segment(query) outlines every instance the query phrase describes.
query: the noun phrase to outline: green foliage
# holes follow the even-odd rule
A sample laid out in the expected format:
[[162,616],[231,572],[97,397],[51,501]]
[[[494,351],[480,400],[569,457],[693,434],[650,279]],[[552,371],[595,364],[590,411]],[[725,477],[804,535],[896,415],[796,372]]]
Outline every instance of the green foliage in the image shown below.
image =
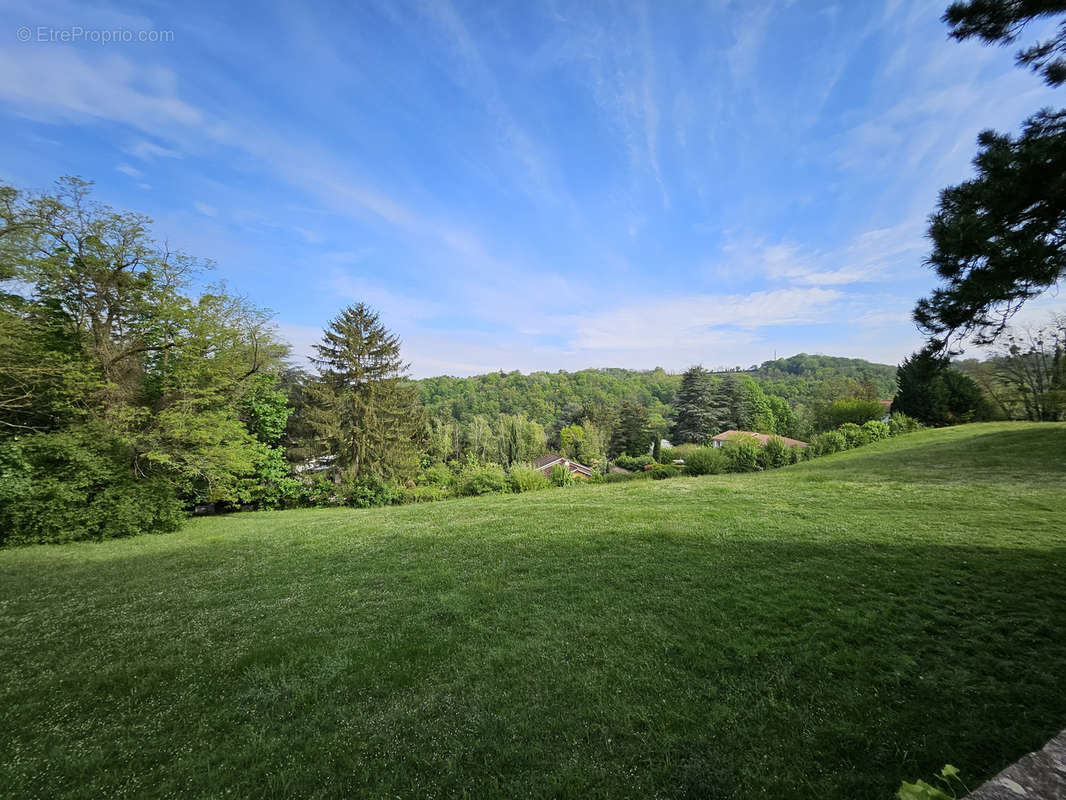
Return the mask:
[[828,455],[848,449],[848,443],[847,439],[843,433],[836,430],[821,433],[812,438],[808,448],[816,456]]
[[552,485],[559,487],[571,486],[574,482],[574,478],[570,470],[564,464],[555,464],[551,469],[549,478]]
[[846,423],[838,427],[838,432],[843,435],[845,440],[847,449],[858,447],[869,443],[871,440],[868,433],[861,427],[853,423]]
[[908,357],[900,366],[897,374],[898,390],[892,405],[892,412],[901,412],[918,420],[926,425],[939,426],[982,420],[989,416],[989,408],[980,389],[973,379],[949,367],[946,359],[935,355],[927,350]]
[[320,474],[301,482],[303,488],[300,497],[300,505],[307,505],[315,507],[324,507],[334,505],[342,501],[342,490],[331,478],[322,474]]
[[545,489],[551,487],[551,480],[541,471],[528,466],[517,465],[511,468],[509,476],[512,490],[518,493]]
[[771,436],[760,450],[758,456],[758,465],[764,469],[773,469],[785,466],[790,463],[790,453],[789,449],[781,438],[776,436]]
[[342,481],[338,490],[344,504],[357,508],[369,508],[390,505],[399,498],[399,490],[395,483],[381,478],[370,472],[355,476],[351,476]]
[[507,477],[502,467],[496,464],[471,466],[464,469],[460,476],[459,486],[461,495],[480,495],[505,492],[509,489]]
[[419,404],[416,388],[406,380],[407,366],[401,359],[399,338],[385,328],[376,312],[360,302],[344,309],[328,326],[312,360],[320,370],[320,375],[311,384],[310,421],[325,451],[336,456],[337,469],[359,476],[370,475],[391,479],[405,479],[415,475],[427,432],[424,414]]
[[867,400],[859,398],[851,398],[835,401],[826,412],[823,423],[833,428],[848,423],[861,425],[868,421],[881,419],[885,414],[885,408],[875,400]]
[[719,474],[728,471],[729,460],[722,448],[706,447],[701,447],[689,453],[685,458],[685,473],[691,475]]
[[690,368],[682,375],[676,402],[676,421],[672,433],[674,440],[679,443],[705,443],[722,430],[722,404],[719,398],[717,380],[699,364]]
[[419,485],[412,487],[401,487],[397,489],[396,499],[392,502],[402,504],[433,502],[441,501],[454,495],[446,488],[434,485]]
[[655,463],[650,454],[643,454],[636,456],[632,456],[622,453],[614,459],[614,463],[621,468],[634,472],[642,470],[646,465]]
[[[1066,4],[1060,0],[1030,0],[1024,3],[1013,0],[960,0],[951,4],[942,19],[952,27],[950,35],[960,41],[976,36],[986,43],[1013,44],[1027,23],[1043,20],[1058,13],[1066,12]],[[1018,64],[1041,74],[1048,86],[1058,86],[1066,82],[1066,23],[1061,23],[1059,33],[1056,37],[1037,43],[1017,53],[1016,58]]]
[[693,452],[701,449],[701,445],[689,443],[674,446],[661,449],[659,462],[668,463],[676,459],[684,460]]
[[900,412],[893,412],[890,417],[888,424],[889,432],[890,436],[896,436],[905,434],[920,430],[923,426],[919,421]]
[[454,485],[455,481],[455,475],[444,463],[438,463],[427,467],[419,473],[416,479],[416,484],[424,486],[429,486],[446,489]]
[[247,479],[248,485],[247,497],[250,504],[257,508],[277,508],[300,506],[303,495],[303,485],[300,480],[291,476],[288,463],[285,459],[284,452],[280,447],[264,448],[251,478]]
[[668,464],[656,464],[649,472],[652,479],[659,480],[680,476],[682,473],[682,468],[676,465]]
[[775,422],[775,432],[779,435],[802,440],[809,434],[796,412],[784,398],[771,394],[766,394],[766,400]]
[[289,407],[287,395],[278,388],[279,376],[275,374],[265,373],[251,376],[239,405],[241,417],[249,433],[264,444],[273,445],[278,443],[285,431],[288,421],[293,409]]
[[[172,503],[209,501],[274,505],[299,488],[287,483],[273,448],[287,415],[284,396],[275,390],[272,376],[287,348],[274,341],[268,315],[218,286],[208,286],[197,297],[188,293],[205,264],[152,241],[145,216],[118,212],[89,200],[90,183],[66,178],[52,195],[23,195],[4,187],[0,211],[2,271],[33,292],[28,299],[4,292],[0,308],[0,437],[37,430],[52,438],[20,441],[43,458],[47,450],[56,461],[67,488],[46,477],[57,514],[40,511],[33,539],[42,540],[130,535],[139,524],[146,530],[173,529]],[[89,511],[69,531],[55,527],[83,492]],[[85,466],[84,480],[61,465],[71,463]],[[98,518],[107,504],[113,506],[110,522]],[[111,496],[121,484],[126,494],[118,500]],[[32,493],[45,491],[35,482]],[[98,441],[86,440],[90,429]]]
[[938,210],[931,216],[928,234],[934,246],[927,262],[945,284],[915,305],[914,318],[931,338],[931,347],[937,351],[949,346],[954,336],[970,335],[978,343],[991,343],[1003,331],[1008,319],[1022,304],[1056,284],[1066,271],[1066,111],[1043,110],[1025,121],[1020,138],[987,130],[978,137],[979,151],[974,160],[976,177],[941,192]]
[[753,472],[759,469],[759,447],[754,441],[742,440],[731,440],[721,448],[727,459],[727,471],[733,473]]
[[959,769],[949,764],[944,766],[935,778],[943,785],[944,789],[931,785],[920,779],[913,783],[903,781],[896,795],[899,800],[954,800],[961,796],[957,791],[967,794],[969,790],[959,776]]
[[57,432],[33,434],[0,444],[0,501],[0,545],[11,545],[109,539],[130,536],[147,531],[166,532],[176,530],[184,518],[172,484],[162,479],[136,476],[130,468],[134,454],[129,446],[98,426],[76,426]]
[[651,444],[652,434],[650,427],[648,410],[635,399],[625,399],[619,409],[617,422],[610,446],[612,455],[617,456],[623,453],[636,456],[648,453]]
[[888,438],[890,434],[889,424],[878,420],[870,420],[863,424],[862,428],[869,442],[879,441]]

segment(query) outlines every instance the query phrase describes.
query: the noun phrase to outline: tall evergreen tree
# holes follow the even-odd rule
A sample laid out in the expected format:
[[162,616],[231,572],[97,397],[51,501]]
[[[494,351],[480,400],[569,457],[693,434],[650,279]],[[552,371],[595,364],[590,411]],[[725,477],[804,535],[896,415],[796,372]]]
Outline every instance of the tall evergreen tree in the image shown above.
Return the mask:
[[891,407],[893,413],[900,412],[917,419],[926,425],[939,426],[961,423],[987,418],[989,411],[988,405],[979,387],[973,379],[949,367],[947,359],[936,355],[927,350],[914,354],[902,362],[897,373],[898,390]]
[[674,442],[679,443],[692,443],[703,444],[721,431],[720,406],[716,401],[716,382],[712,375],[700,365],[691,366],[683,375],[677,396],[676,407],[677,418],[673,432]]
[[615,456],[625,453],[632,456],[642,455],[648,452],[651,442],[651,436],[648,410],[636,400],[626,399],[620,404],[618,421],[611,442],[611,455]]
[[309,417],[319,439],[328,453],[337,456],[337,477],[343,472],[357,478],[371,475],[381,478],[404,477],[415,470],[427,428],[415,387],[407,380],[408,365],[401,359],[399,338],[387,330],[373,310],[360,303],[346,308],[328,326],[312,360],[321,372],[312,389],[313,402]]

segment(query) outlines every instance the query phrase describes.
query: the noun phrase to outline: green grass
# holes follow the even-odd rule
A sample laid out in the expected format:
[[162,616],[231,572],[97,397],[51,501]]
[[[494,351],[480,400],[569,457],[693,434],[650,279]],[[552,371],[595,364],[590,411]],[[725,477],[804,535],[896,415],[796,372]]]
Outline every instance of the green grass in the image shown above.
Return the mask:
[[889,798],[903,778],[927,777],[950,761],[973,786],[1066,727],[1066,425],[988,424],[921,433],[771,473],[640,482],[363,511],[337,509],[247,514],[191,521],[181,533],[94,544],[35,547],[0,552],[0,793],[6,796],[515,797]]

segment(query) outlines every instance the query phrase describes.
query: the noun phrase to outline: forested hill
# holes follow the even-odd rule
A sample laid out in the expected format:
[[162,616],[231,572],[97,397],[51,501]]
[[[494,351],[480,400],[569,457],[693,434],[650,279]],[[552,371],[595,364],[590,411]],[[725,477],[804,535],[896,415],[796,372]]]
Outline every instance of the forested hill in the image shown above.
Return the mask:
[[[476,415],[492,418],[500,414],[523,414],[543,425],[551,426],[561,419],[576,418],[578,408],[614,408],[625,398],[635,398],[648,408],[653,420],[658,416],[668,420],[680,383],[681,375],[669,373],[660,368],[644,371],[610,368],[582,370],[575,372],[494,373],[466,378],[441,376],[417,381],[423,405],[435,416],[449,415],[458,421],[467,421]],[[792,357],[768,361],[757,368],[741,372],[751,377],[768,393],[788,399],[793,406],[806,405],[818,395],[820,389],[833,389],[833,394],[847,394],[847,388],[866,382],[873,387],[878,398],[891,398],[894,392],[896,367],[862,360],[818,355],[799,354]]]
[[790,357],[765,362],[757,369],[748,373],[760,383],[766,392],[799,402],[803,402],[814,394],[817,385],[824,382],[841,380],[872,383],[879,398],[890,399],[896,391],[896,366],[870,362],[865,360],[821,355],[801,354]]

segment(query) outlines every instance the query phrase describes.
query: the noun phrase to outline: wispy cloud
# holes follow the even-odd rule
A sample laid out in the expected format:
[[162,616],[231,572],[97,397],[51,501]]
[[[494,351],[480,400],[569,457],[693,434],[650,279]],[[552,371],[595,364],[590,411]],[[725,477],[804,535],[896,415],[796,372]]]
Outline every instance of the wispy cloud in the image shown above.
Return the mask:
[[[574,347],[589,349],[641,349],[695,342],[714,344],[738,340],[751,341],[755,330],[766,327],[803,323],[809,324],[824,320],[833,303],[843,297],[839,291],[816,288],[753,292],[746,295],[698,295],[661,299],[643,306],[632,306],[574,320]],[[738,333],[730,328],[742,329]]]

